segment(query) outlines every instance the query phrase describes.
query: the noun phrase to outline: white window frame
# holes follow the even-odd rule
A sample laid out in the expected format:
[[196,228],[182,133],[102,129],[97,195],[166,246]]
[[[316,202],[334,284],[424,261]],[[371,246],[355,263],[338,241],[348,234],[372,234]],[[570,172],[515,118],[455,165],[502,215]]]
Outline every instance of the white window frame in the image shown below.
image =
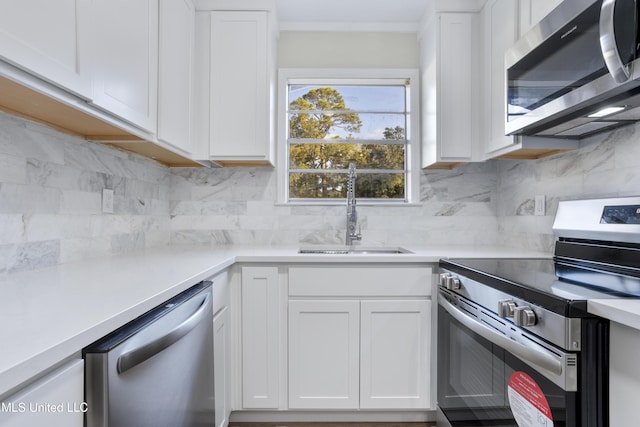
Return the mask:
[[397,200],[393,199],[367,200],[367,204],[398,206],[403,206],[418,203],[419,199],[420,163],[420,104],[419,69],[327,69],[305,68],[281,68],[278,74],[277,131],[277,197],[278,203],[290,205],[308,204],[313,205],[336,205],[345,203],[339,200],[330,200],[324,199],[299,201],[295,200],[289,200],[288,153],[287,134],[288,86],[290,80],[301,79],[350,79],[354,80],[363,79],[404,79],[410,82],[408,90],[410,119],[408,133],[411,137],[407,142],[406,166],[407,172],[406,195],[405,199]]

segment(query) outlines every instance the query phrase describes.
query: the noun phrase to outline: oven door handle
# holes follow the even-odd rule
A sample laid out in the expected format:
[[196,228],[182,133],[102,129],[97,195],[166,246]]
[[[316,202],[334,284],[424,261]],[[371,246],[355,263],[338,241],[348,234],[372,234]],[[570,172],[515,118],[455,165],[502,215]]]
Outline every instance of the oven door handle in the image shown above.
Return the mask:
[[487,326],[478,322],[453,305],[444,296],[440,295],[438,299],[439,303],[450,315],[469,329],[487,340],[501,347],[527,363],[535,369],[545,371],[556,376],[561,376],[563,372],[563,364],[560,357],[532,341],[528,341],[526,344],[517,342],[509,338]]

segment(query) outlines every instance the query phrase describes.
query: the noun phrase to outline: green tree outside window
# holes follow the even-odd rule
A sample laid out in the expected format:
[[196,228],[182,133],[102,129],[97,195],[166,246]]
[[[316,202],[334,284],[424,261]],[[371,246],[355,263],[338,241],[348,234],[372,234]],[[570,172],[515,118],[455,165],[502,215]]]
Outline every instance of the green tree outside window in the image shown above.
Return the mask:
[[[390,125],[373,135],[363,139],[360,134],[363,128],[362,115],[369,119],[377,113],[377,120],[381,117],[380,113],[357,112],[348,108],[342,95],[337,89],[330,87],[318,87],[295,99],[289,104],[289,194],[291,199],[338,199],[346,197],[346,173],[349,163],[354,162],[359,170],[356,188],[356,197],[375,199],[405,199],[406,137],[405,127],[400,125]],[[392,121],[401,119],[404,124],[404,112],[400,113],[391,113]]]

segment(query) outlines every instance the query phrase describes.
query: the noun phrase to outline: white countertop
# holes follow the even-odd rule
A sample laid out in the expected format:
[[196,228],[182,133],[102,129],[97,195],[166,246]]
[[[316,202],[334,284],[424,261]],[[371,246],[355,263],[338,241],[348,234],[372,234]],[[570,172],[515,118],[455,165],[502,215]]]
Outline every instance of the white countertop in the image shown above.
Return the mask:
[[0,395],[5,394],[55,364],[77,353],[84,347],[193,285],[221,271],[237,262],[298,263],[303,262],[318,262],[341,263],[349,262],[434,263],[445,257],[497,257],[502,258],[525,257],[546,257],[550,255],[510,248],[443,246],[424,248],[407,247],[414,254],[388,255],[365,254],[361,255],[320,255],[298,254],[297,248],[257,247],[191,247],[170,246],[118,256],[99,258],[25,272],[11,274],[0,277],[1,298],[0,303],[0,341],[4,344],[0,355]]
[[640,330],[640,299],[632,298],[619,298],[614,299],[603,299],[589,300],[587,309],[589,313],[593,314],[630,327]]

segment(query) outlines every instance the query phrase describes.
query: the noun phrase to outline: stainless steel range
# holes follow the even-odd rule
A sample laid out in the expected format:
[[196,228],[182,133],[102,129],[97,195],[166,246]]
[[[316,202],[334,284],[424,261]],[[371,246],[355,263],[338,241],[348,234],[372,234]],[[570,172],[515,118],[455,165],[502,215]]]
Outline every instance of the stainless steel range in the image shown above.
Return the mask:
[[608,398],[608,364],[609,322],[587,312],[588,299],[640,297],[640,197],[560,202],[553,229],[558,239],[553,257],[548,259],[449,259],[440,261],[441,270],[438,297],[438,425],[457,427],[484,426],[519,427],[548,426],[609,427]]

